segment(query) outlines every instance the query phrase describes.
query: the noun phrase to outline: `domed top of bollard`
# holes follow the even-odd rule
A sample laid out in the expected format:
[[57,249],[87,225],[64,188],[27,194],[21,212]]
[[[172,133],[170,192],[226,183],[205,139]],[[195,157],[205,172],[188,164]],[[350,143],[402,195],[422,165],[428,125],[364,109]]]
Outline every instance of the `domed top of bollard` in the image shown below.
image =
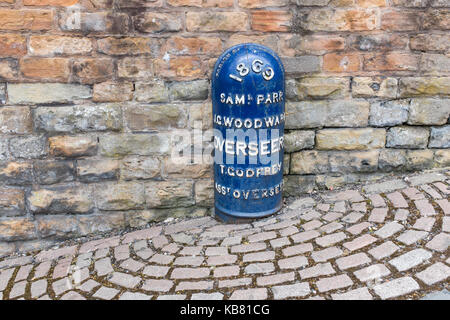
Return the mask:
[[231,90],[236,89],[244,92],[253,91],[284,90],[284,77],[285,73],[283,64],[277,54],[269,48],[261,45],[250,43],[245,43],[234,46],[226,50],[217,60],[212,77],[212,81],[213,93],[217,87],[224,88]]

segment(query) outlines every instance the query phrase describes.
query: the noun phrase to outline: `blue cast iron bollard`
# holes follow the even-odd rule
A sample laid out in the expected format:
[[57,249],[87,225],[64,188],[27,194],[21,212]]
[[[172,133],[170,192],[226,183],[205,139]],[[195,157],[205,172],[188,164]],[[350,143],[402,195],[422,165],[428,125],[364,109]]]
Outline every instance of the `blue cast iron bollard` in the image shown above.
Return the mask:
[[214,167],[215,213],[221,220],[238,222],[242,220],[260,218],[277,212],[282,206],[284,141],[285,105],[285,93],[284,68],[280,59],[271,49],[257,44],[241,44],[228,49],[221,55],[216,63],[212,77],[212,93],[214,140]]

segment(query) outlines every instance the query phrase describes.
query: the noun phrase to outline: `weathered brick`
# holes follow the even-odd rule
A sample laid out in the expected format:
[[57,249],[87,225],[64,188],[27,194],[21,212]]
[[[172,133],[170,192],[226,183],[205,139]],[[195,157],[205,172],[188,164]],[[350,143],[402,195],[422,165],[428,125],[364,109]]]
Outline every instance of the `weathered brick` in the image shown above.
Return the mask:
[[159,44],[156,39],[152,39],[140,37],[135,37],[117,38],[110,37],[101,39],[97,40],[98,51],[108,55],[139,55],[150,54],[156,56],[159,49]]
[[438,127],[432,127],[431,130],[430,140],[429,144],[429,148],[450,148],[450,126],[446,125],[448,126]]
[[85,182],[96,182],[106,180],[117,180],[119,177],[119,162],[115,160],[78,160],[77,163],[77,175],[80,181]]
[[[19,70],[18,63],[19,62],[15,59],[0,59],[0,79],[7,80],[12,80],[17,79]],[[0,104],[5,104],[6,102],[6,87],[5,85],[1,85],[2,88],[0,90],[1,94],[0,95]]]
[[386,147],[391,148],[426,148],[430,134],[427,128],[409,127],[395,127],[388,130],[387,135]]
[[246,13],[242,12],[187,12],[186,17],[186,27],[188,31],[194,32],[198,31],[205,32],[228,31],[244,31],[248,28],[249,19]]
[[421,34],[415,35],[410,38],[410,46],[412,50],[425,51],[442,51],[444,52],[450,50],[450,35],[442,34],[436,34],[428,33],[426,34]]
[[21,72],[25,77],[33,79],[44,80],[51,80],[64,82],[69,79],[70,71],[70,60],[63,58],[24,58],[20,60],[20,68]]
[[306,30],[315,31],[361,31],[374,30],[376,27],[376,12],[373,10],[348,10],[338,9],[334,10],[326,9],[311,10],[300,22],[300,26]]
[[72,162],[68,161],[38,161],[34,163],[34,168],[35,176],[39,184],[48,185],[53,184],[61,182],[68,182],[74,180],[74,166]]
[[69,55],[88,54],[92,52],[92,40],[88,38],[80,37],[75,37],[50,35],[34,35],[30,37],[29,44],[29,50],[31,55],[41,56],[56,55]]
[[91,198],[92,194],[90,189],[86,187],[83,188],[79,187],[75,188],[67,187],[69,188],[61,187],[63,188],[47,189],[43,189],[32,191],[30,195],[27,199],[29,203],[31,211],[38,214],[40,213],[53,214],[70,212],[71,213],[79,213],[81,214],[90,212],[94,206],[93,200]]
[[412,99],[409,108],[409,115],[408,124],[417,125],[442,125],[447,123],[447,120],[450,114],[450,102],[446,99],[441,100],[437,99]]
[[99,83],[94,85],[93,90],[93,101],[98,102],[120,102],[127,101],[131,100],[133,96],[133,92],[134,88],[132,83],[126,82],[116,83],[118,82],[105,82]]
[[373,54],[368,54],[364,56],[364,69],[368,71],[414,71],[418,69],[419,61],[419,56],[411,54],[399,53],[375,53]]
[[329,51],[338,51],[344,49],[345,45],[345,40],[343,37],[331,35],[327,36],[319,35],[309,35],[305,36],[293,35],[290,34],[281,38],[281,51],[283,55],[290,56],[295,56],[301,54],[323,54]]
[[[352,79],[352,93],[353,97],[362,97],[366,98],[370,97],[395,98],[397,97],[398,83],[397,79],[388,77],[389,78],[373,77],[356,77]],[[381,102],[379,105],[384,106]],[[372,111],[371,114],[372,117]]]
[[17,218],[11,219],[12,218],[0,221],[0,240],[4,241],[25,240],[29,240],[37,237],[34,223],[28,219],[24,218]]
[[136,29],[141,32],[148,33],[171,32],[177,31],[181,30],[182,26],[180,16],[175,14],[171,14],[151,12],[145,12],[137,15],[133,17],[133,22]]
[[163,134],[129,134],[107,135],[100,137],[100,153],[105,156],[114,157],[128,155],[145,155],[164,154],[168,152],[168,137]]
[[119,130],[122,126],[122,113],[119,106],[111,105],[98,105],[96,106],[55,107],[41,107],[35,110],[33,115],[34,121],[34,125],[37,130],[48,132],[66,132],[68,133],[94,131]]
[[435,9],[437,10],[432,10],[428,11],[424,14],[423,27],[426,30],[449,30],[450,28],[449,19],[449,15],[450,15],[449,11],[444,9],[440,10]]
[[375,148],[380,148],[384,146],[386,135],[386,131],[383,129],[371,129],[327,129],[319,130],[316,136],[316,148],[322,150],[363,150]]
[[388,31],[414,31],[419,29],[420,25],[420,19],[422,14],[415,11],[397,10],[387,10],[382,13],[381,18],[381,29]]
[[133,131],[141,132],[175,128],[181,128],[185,127],[187,119],[186,118],[186,113],[182,106],[174,105],[158,105],[149,107],[141,106],[130,106],[125,108],[125,119],[129,128]]
[[88,86],[74,84],[50,83],[30,83],[26,84],[8,84],[8,96],[10,104],[39,104],[62,103],[67,103],[76,100],[88,99],[92,97],[92,91]]
[[82,58],[76,59],[73,63],[73,75],[76,80],[81,83],[91,84],[106,81],[112,78],[114,74],[114,69],[115,69],[113,60],[108,58]]
[[25,214],[25,192],[20,189],[4,188],[0,188],[0,216],[17,216]]
[[360,70],[361,58],[358,53],[329,53],[324,56],[323,61],[323,67],[325,71],[334,72],[354,72]]
[[95,12],[91,13],[85,12],[80,12],[77,10],[67,10],[60,13],[59,26],[64,31],[81,31],[87,33],[103,33],[101,32],[116,34],[124,34],[128,32],[129,28],[129,17],[127,14],[123,13]]
[[404,77],[399,80],[400,97],[409,97],[426,96],[443,95],[447,96],[450,95],[450,91],[449,78],[447,77]]
[[27,53],[26,39],[24,36],[15,34],[0,34],[0,57],[9,57],[22,56]]
[[290,30],[292,15],[289,11],[273,11],[259,10],[251,12],[251,26],[252,30],[266,32],[285,32]]
[[27,107],[19,107],[4,107],[0,108],[0,133],[11,134],[26,134],[32,132],[32,121],[30,109]]

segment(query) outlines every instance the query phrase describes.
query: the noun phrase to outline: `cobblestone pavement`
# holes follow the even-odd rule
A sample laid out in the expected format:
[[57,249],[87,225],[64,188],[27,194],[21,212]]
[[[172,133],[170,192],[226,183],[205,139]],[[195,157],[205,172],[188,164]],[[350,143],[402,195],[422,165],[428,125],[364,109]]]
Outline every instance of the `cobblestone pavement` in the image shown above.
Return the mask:
[[254,223],[235,225],[222,224],[210,217],[198,218],[178,222],[159,224],[143,230],[22,256],[8,257],[0,260],[0,298],[5,299],[390,299],[418,299],[449,288],[450,264],[449,252],[450,238],[450,172],[445,170],[407,176],[342,191],[319,193],[292,201],[280,214]]

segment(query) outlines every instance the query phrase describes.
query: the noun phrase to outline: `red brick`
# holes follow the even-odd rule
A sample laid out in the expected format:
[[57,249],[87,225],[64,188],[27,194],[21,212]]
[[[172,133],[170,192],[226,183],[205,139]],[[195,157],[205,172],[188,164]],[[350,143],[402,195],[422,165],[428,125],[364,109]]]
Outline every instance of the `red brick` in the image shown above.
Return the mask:
[[325,55],[323,59],[324,59],[323,64],[323,70],[331,72],[351,72],[358,71],[360,67],[360,55],[356,53],[331,53]]
[[23,0],[23,4],[26,6],[71,6],[76,4],[80,1],[78,0]]
[[239,0],[239,6],[245,8],[256,8],[275,7],[281,7],[286,5],[290,1],[286,0]]
[[69,77],[70,73],[70,62],[68,59],[60,58],[25,58],[20,61],[20,69],[22,73],[26,77],[36,79],[52,80],[67,81]]
[[444,9],[440,10],[431,10],[427,12],[424,16],[423,28],[427,30],[433,29],[434,30],[449,30],[450,28],[450,10],[447,10]]
[[26,44],[26,39],[24,36],[13,34],[0,34],[0,57],[9,57],[20,56],[25,55],[27,51]]
[[200,58],[198,57],[181,56],[174,58],[170,59],[170,61],[160,60],[155,60],[156,66],[156,73],[165,78],[173,78],[179,80],[189,80],[201,78],[205,77],[205,71]]
[[5,80],[16,80],[18,76],[18,61],[14,59],[0,59],[0,78],[4,79]]
[[220,54],[222,50],[222,43],[220,38],[214,38],[200,37],[188,38],[177,36],[175,36],[170,38],[167,42],[166,47],[166,51],[173,54],[182,55],[197,55],[202,54],[211,55]]
[[171,6],[179,7],[182,6],[190,6],[201,7],[202,5],[203,0],[167,0],[167,3]]
[[252,15],[252,21],[251,26],[253,30],[265,32],[286,32],[290,30],[292,15],[289,11],[253,11],[251,15]]
[[208,11],[206,12],[188,12],[186,15],[186,25],[187,31],[194,32],[205,32],[228,31],[246,31],[248,24],[248,15],[244,12],[220,12]]
[[96,58],[85,58],[76,60],[73,65],[73,72],[78,81],[82,83],[93,83],[105,81],[111,79],[114,73],[114,64],[112,59],[104,58],[94,59]]
[[2,22],[0,25],[0,30],[31,30],[36,31],[43,30],[47,30],[51,29],[53,22],[53,11],[49,10],[20,10],[0,9],[0,21]]
[[386,6],[386,0],[356,0],[356,5],[360,7],[382,7]]
[[98,51],[105,54],[110,55],[131,55],[150,54],[157,55],[159,51],[159,43],[154,39],[139,37],[115,38],[110,37],[108,38],[100,39],[97,41],[98,47]]
[[381,20],[381,29],[388,31],[413,31],[418,30],[420,25],[421,13],[414,11],[403,11],[405,10],[399,11],[389,10],[382,13]]
[[419,56],[406,53],[402,53],[393,52],[389,53],[379,53],[369,54],[364,56],[364,69],[368,71],[414,71],[418,69],[419,60]]
[[82,37],[70,37],[66,36],[46,35],[37,35],[32,37],[31,35],[29,44],[30,50],[30,54],[33,55],[45,56],[46,55],[66,55],[87,54],[92,51],[92,43],[91,39]]

